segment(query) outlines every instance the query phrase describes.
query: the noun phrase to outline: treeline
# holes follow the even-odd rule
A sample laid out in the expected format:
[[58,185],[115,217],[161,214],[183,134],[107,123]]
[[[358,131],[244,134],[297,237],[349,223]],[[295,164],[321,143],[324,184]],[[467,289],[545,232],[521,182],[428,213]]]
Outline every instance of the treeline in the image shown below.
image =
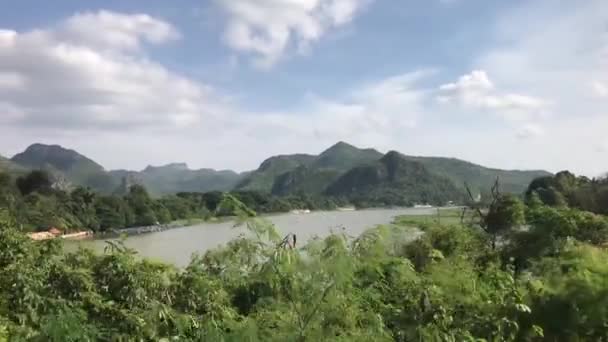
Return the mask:
[[527,200],[536,197],[546,205],[562,207],[567,206],[605,215],[608,214],[608,178],[590,178],[583,176],[577,176],[567,171],[562,171],[553,176],[543,177],[535,179],[529,186],[526,194]]
[[449,225],[429,224],[421,227],[425,233],[413,240],[411,228],[405,224],[379,227],[354,238],[341,234],[313,240],[298,249],[285,248],[275,228],[262,220],[246,216],[247,207],[233,197],[228,197],[245,222],[250,234],[241,236],[225,246],[194,257],[188,267],[181,269],[139,258],[118,242],[109,242],[105,253],[98,255],[85,251],[65,254],[58,239],[35,244],[17,230],[12,217],[0,218],[0,341],[411,341],[605,341],[608,337],[608,253],[603,247],[608,239],[608,222],[605,217],[565,206],[549,207],[534,199],[526,205],[516,197],[495,192],[491,205],[458,224]]
[[[101,232],[113,229],[164,224],[177,220],[194,219],[207,219],[217,216],[233,215],[229,209],[217,207],[226,194],[220,192],[198,193],[180,193],[159,198],[152,198],[143,185],[133,185],[124,190],[122,194],[103,195],[83,187],[77,187],[68,192],[54,188],[50,175],[44,171],[33,171],[14,180],[9,174],[0,173],[0,208],[6,208],[12,213],[23,230],[28,231],[45,230],[52,226],[68,231],[73,230],[91,230]],[[346,202],[328,198],[317,198],[305,195],[294,195],[280,198],[267,194],[250,191],[236,191],[229,194],[258,213],[285,212],[295,209],[332,210]]]

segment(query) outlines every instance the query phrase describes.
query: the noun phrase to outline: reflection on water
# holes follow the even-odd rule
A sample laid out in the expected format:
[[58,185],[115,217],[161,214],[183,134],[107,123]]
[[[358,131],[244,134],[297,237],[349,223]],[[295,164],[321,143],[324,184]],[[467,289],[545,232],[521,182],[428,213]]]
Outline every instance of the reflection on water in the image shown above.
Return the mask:
[[[234,228],[234,222],[226,222],[222,223],[209,223],[188,227],[174,229],[162,232],[133,236],[126,239],[125,245],[138,251],[142,256],[161,261],[172,263],[178,266],[184,266],[188,264],[193,253],[202,252],[226,243],[244,232],[244,228]],[[299,244],[315,236],[323,237],[334,231],[343,230],[351,236],[358,236],[364,231],[377,225],[390,223],[396,215],[414,215],[433,214],[436,209],[424,208],[405,208],[403,209],[377,209],[354,211],[313,212],[308,214],[285,214],[266,216],[265,218],[274,224],[279,232],[284,235],[291,233],[297,234]],[[106,242],[99,240],[86,240],[84,241],[70,241],[67,245],[68,250],[74,249],[78,246],[82,246],[102,252]]]

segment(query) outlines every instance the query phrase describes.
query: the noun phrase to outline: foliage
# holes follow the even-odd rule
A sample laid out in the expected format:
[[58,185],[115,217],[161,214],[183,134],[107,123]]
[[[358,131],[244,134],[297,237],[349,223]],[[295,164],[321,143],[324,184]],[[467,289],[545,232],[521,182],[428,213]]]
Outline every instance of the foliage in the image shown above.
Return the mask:
[[577,176],[567,171],[563,171],[550,178],[550,176],[538,178],[531,182],[526,193],[527,202],[535,196],[544,204],[557,207],[562,207],[569,206],[575,208],[600,214],[608,214],[608,179],[604,178],[590,179],[583,176]]
[[[21,200],[48,216],[52,213],[45,208],[52,207],[62,220],[86,221],[94,210],[97,216],[99,202],[118,215],[114,219],[132,223],[143,219],[148,212],[158,218],[168,214],[189,215],[207,204],[222,215],[237,215],[236,222],[248,231],[224,246],[193,257],[185,270],[143,259],[119,241],[110,241],[103,255],[84,250],[71,253],[63,252],[60,240],[33,243],[18,228],[15,220],[25,216],[17,210],[0,213],[0,341],[441,341],[604,341],[608,339],[608,252],[603,248],[608,240],[608,220],[604,216],[571,208],[546,206],[533,195],[526,206],[516,197],[498,194],[486,213],[489,219],[485,229],[464,219],[455,224],[427,221],[421,234],[412,235],[412,220],[398,220],[395,224],[371,229],[354,238],[339,234],[313,239],[298,249],[286,247],[274,226],[258,217],[244,202],[270,204],[272,199],[249,192],[234,194],[182,194],[157,200],[150,197],[143,187],[133,187],[125,197],[100,196],[83,188],[71,192],[32,193]],[[503,239],[494,247],[488,243],[499,233]],[[4,181],[5,190],[20,193]],[[99,219],[100,228],[108,221]]]
[[[125,185],[125,189],[118,194],[104,195],[94,191],[90,188],[79,186],[67,191],[52,188],[50,177],[45,171],[33,171],[15,180],[8,174],[0,172],[0,208],[10,209],[23,227],[28,231],[45,230],[52,226],[68,231],[81,230],[106,231],[130,227],[145,226],[160,224],[167,224],[173,221],[195,219],[208,219],[213,216],[227,216],[234,215],[234,210],[216,210],[227,194],[217,191],[202,193],[190,192],[156,198],[152,197],[144,186],[139,184]],[[235,191],[228,194],[248,208],[260,213],[277,212],[287,212],[294,209],[329,210],[348,204],[340,199],[302,194],[295,194],[285,197],[278,197],[265,193],[253,191]]]
[[50,176],[47,172],[39,170],[35,170],[24,176],[20,177],[16,180],[16,184],[18,188],[22,195],[27,195],[33,192],[39,192],[48,191],[51,189],[52,183]]
[[523,193],[532,180],[539,177],[550,176],[551,174],[545,171],[535,170],[526,171],[510,170],[503,170],[488,168],[465,161],[452,158],[430,157],[417,157],[407,156],[407,159],[421,163],[433,174],[450,179],[457,187],[462,188],[465,183],[470,186],[475,195],[480,194],[482,198],[488,195],[486,192],[493,185],[496,178],[500,178],[502,190],[509,193],[518,194]]
[[510,194],[499,194],[496,201],[491,204],[485,217],[485,222],[488,232],[492,234],[499,234],[515,227],[521,226],[525,221],[525,215],[524,217],[525,208],[523,202],[518,198]]
[[[0,220],[0,333],[12,340],[74,341],[109,340],[320,341],[399,341],[422,340],[453,341],[534,341],[544,337],[553,340],[601,340],[606,337],[608,317],[605,300],[608,289],[608,253],[578,241],[572,244],[564,234],[553,237],[564,242],[564,248],[556,253],[529,257],[531,277],[519,276],[489,248],[483,231],[468,228],[464,225],[430,225],[422,237],[411,242],[403,237],[408,231],[397,225],[375,228],[354,239],[339,234],[311,241],[299,250],[279,248],[281,238],[272,225],[258,219],[242,216],[241,223],[247,226],[250,234],[236,239],[224,247],[195,257],[185,270],[136,258],[133,252],[118,242],[109,244],[106,253],[99,256],[83,250],[70,254],[63,253],[58,242],[32,243],[16,230],[8,217]],[[540,230],[550,225],[580,238],[597,225],[592,216],[573,210],[539,207],[528,210],[529,222]],[[216,210],[229,206],[242,215],[247,208],[232,196],[223,196]],[[575,227],[567,226],[569,219],[561,219],[559,215],[566,215],[580,224]],[[139,189],[132,196],[144,196]]]
[[[316,156],[298,154],[275,156],[264,161],[259,168],[245,177],[237,187],[237,190],[252,190],[268,192],[280,196],[304,192],[308,194],[319,194],[331,188],[336,188],[335,183],[346,173],[378,162],[384,156],[379,152],[373,149],[361,149],[343,142],[339,142]],[[476,193],[486,195],[482,190],[489,188],[498,176],[502,181],[504,191],[518,194],[525,191],[527,185],[536,177],[549,176],[549,172],[539,171],[512,171],[492,169],[453,158],[401,156],[407,161],[418,164],[422,164],[431,174],[437,178],[445,179],[459,190],[464,190],[463,183],[469,184]],[[376,199],[381,192],[368,198],[361,198],[357,201],[362,206],[387,205],[396,204],[398,199],[396,194]]]
[[417,203],[427,203],[437,205],[443,205],[451,201],[460,202],[464,197],[464,193],[456,188],[449,180],[432,174],[420,163],[407,160],[405,156],[393,151],[388,153],[376,163],[351,169],[327,188],[327,194],[335,196],[341,196],[352,199],[359,207],[372,206],[410,206]]

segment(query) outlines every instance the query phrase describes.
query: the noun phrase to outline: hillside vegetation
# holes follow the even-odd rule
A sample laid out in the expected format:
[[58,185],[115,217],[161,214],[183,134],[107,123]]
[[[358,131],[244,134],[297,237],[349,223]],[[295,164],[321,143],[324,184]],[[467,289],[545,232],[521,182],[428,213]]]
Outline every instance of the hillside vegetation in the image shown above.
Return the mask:
[[409,206],[419,203],[430,203],[436,205],[444,205],[450,201],[461,202],[465,194],[460,190],[448,179],[435,175],[428,171],[422,163],[411,161],[397,152],[391,151],[384,156],[378,161],[372,164],[356,167],[347,172],[327,188],[326,193],[333,196],[350,198],[360,206],[364,206],[367,201],[389,205]]
[[[247,232],[224,246],[194,257],[186,269],[139,258],[119,241],[109,241],[103,254],[83,250],[69,253],[63,251],[60,239],[35,244],[18,231],[10,211],[0,215],[0,340],[69,341],[454,341],[603,341],[608,335],[608,284],[608,252],[601,248],[608,240],[608,222],[605,217],[570,208],[553,208],[533,200],[527,207],[513,197],[499,195],[498,205],[490,207],[484,220],[446,225],[427,223],[422,236],[413,234],[407,223],[374,228],[355,238],[340,234],[298,243],[298,248],[290,248],[270,223],[249,217],[252,212],[242,203],[231,197],[223,197],[218,205],[238,215]],[[494,233],[501,236],[502,244],[495,244]]]
[[[13,174],[22,174],[30,170],[45,170],[51,174],[56,187],[70,189],[80,186],[89,187],[102,194],[126,193],[128,185],[137,184],[145,186],[152,196],[156,197],[183,192],[238,191],[256,191],[283,197],[288,196],[322,196],[329,193],[341,196],[352,191],[345,191],[336,183],[349,172],[360,173],[362,168],[377,164],[385,155],[373,149],[362,149],[343,142],[339,142],[318,155],[299,154],[274,156],[267,159],[255,171],[239,173],[230,170],[190,169],[185,163],[174,163],[161,166],[149,166],[141,171],[120,170],[106,171],[102,166],[78,152],[55,145],[34,144],[10,160],[0,159],[0,169]],[[543,171],[511,171],[491,169],[456,159],[429,157],[401,156],[409,161],[421,164],[436,180],[447,179],[462,192],[466,183],[477,195],[490,187],[496,178],[500,178],[505,192],[522,193],[534,178],[552,175]],[[428,194],[434,190],[427,188],[424,194],[411,195],[424,187],[414,185],[414,179],[405,180],[401,177],[399,191],[410,185],[408,200],[398,199],[393,195],[388,195],[392,200],[370,198],[360,202],[395,205],[429,197],[434,201],[439,198]],[[357,188],[369,188],[372,184],[364,183],[372,178],[356,177],[361,183],[356,184]],[[441,186],[450,192],[444,197],[458,200],[451,190]]]
[[529,183],[536,178],[551,175],[549,172],[538,170],[522,171],[518,170],[503,170],[488,168],[465,161],[453,158],[425,157],[419,157],[407,156],[406,158],[410,160],[420,162],[431,172],[437,175],[448,178],[457,186],[462,188],[466,182],[475,193],[481,193],[490,189],[497,177],[500,179],[503,191],[515,193],[523,193],[526,189]]

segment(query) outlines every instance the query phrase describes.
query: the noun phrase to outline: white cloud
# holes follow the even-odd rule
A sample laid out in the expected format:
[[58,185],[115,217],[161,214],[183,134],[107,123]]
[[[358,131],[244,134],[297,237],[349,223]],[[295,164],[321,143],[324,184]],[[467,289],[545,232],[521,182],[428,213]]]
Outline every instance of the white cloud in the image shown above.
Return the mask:
[[338,140],[345,140],[365,146],[377,146],[383,142],[391,141],[416,126],[425,110],[424,105],[429,92],[420,88],[418,83],[433,72],[429,70],[418,71],[390,77],[356,87],[335,99],[326,98],[322,96],[313,96],[300,108],[293,112],[261,113],[257,118],[258,122],[247,127],[253,132],[258,132],[260,138],[272,131],[274,135],[284,134],[286,139],[292,139],[289,144],[306,148],[307,144],[315,143],[321,146],[326,146]]
[[495,45],[483,52],[474,62],[476,67],[486,70],[497,82],[511,88],[515,88],[522,92],[534,91],[537,96],[559,102],[559,107],[553,108],[556,116],[586,116],[599,114],[606,111],[606,104],[597,95],[604,93],[604,80],[596,77],[608,74],[608,30],[606,24],[608,20],[608,2],[598,0],[569,2],[563,6],[556,6],[552,0],[540,0],[525,4],[505,13],[497,23]]
[[605,118],[608,111],[608,105],[605,100],[608,63],[608,2],[600,0],[565,2],[558,6],[552,0],[541,0],[525,3],[503,13],[497,21],[494,42],[472,62],[474,68],[485,70],[496,83],[522,94],[532,93],[552,104],[548,110],[552,118],[541,123],[546,133],[540,140],[543,144],[538,151],[527,147],[521,151],[521,157],[530,160],[537,158],[537,152],[542,152],[543,161],[554,170],[569,169],[592,176],[605,172],[608,168],[607,162],[594,154],[596,146],[604,144],[604,132],[608,124]]
[[273,65],[285,55],[292,44],[301,52],[307,51],[312,43],[316,42],[331,29],[344,25],[350,22],[369,0],[222,0],[216,1],[228,15],[228,21],[225,33],[225,41],[229,47],[241,52],[253,54],[255,58],[254,62],[258,67],[267,68]]
[[[26,31],[0,30],[0,140],[3,153],[17,152],[33,141],[62,144],[79,150],[109,167],[142,167],[149,163],[184,161],[196,167],[251,168],[269,155],[298,152],[317,152],[338,140],[345,140],[361,146],[400,150],[404,153],[458,157],[491,166],[506,168],[547,168],[553,171],[567,169],[592,175],[608,170],[606,159],[598,158],[595,147],[602,146],[608,125],[607,106],[601,85],[608,85],[608,41],[601,31],[602,18],[608,20],[605,2],[576,3],[577,11],[560,9],[550,1],[544,2],[549,10],[539,10],[538,0],[500,18],[494,43],[466,68],[474,71],[446,84],[430,84],[429,71],[414,72],[373,80],[366,84],[353,84],[350,89],[330,89],[334,95],[318,93],[290,108],[253,112],[248,104],[235,104],[227,93],[183,76],[152,60],[145,48],[151,44],[167,44],[179,37],[179,32],[166,21],[145,15],[129,15],[107,12],[80,14],[50,27]],[[268,66],[286,55],[291,48],[305,49],[324,37],[331,29],[349,22],[361,10],[360,1],[344,2],[341,9],[321,9],[322,0],[256,0],[221,3],[230,15],[226,33],[242,24],[244,46],[235,50],[250,53]],[[235,67],[246,58],[239,55],[226,62]],[[453,105],[437,104],[436,98]],[[72,24],[80,21],[87,28]]]
[[90,12],[77,14],[67,19],[56,32],[59,39],[72,41],[77,44],[84,44],[91,46],[114,49],[138,49],[143,41],[154,44],[159,44],[179,38],[179,34],[175,28],[168,23],[145,14],[137,14],[131,15],[111,12],[103,10],[95,13]]
[[[251,167],[271,154],[324,148],[340,139],[366,146],[387,146],[407,129],[415,126],[425,111],[424,104],[429,92],[418,88],[418,82],[433,72],[426,70],[389,77],[353,87],[334,97],[312,96],[298,107],[288,110],[254,112],[227,100],[229,96],[206,85],[178,75],[147,57],[144,43],[164,44],[179,35],[169,23],[144,15],[127,15],[108,12],[76,15],[52,27],[22,32],[0,30],[0,120],[4,146],[14,153],[33,141],[57,143],[82,150],[109,167],[127,167],[152,162],[175,161],[177,150],[197,150],[192,160],[185,160],[194,165],[242,168],[245,161]],[[72,30],[75,22],[106,28],[97,32]],[[348,20],[343,9],[331,9],[336,24]],[[230,145],[229,160],[218,157],[217,150],[223,150]],[[244,161],[234,152],[251,149]],[[146,32],[148,27],[157,27],[152,35]],[[106,149],[121,150],[120,156]],[[210,159],[217,164],[205,164]],[[150,153],[141,151],[148,146]]]
[[468,74],[461,76],[456,82],[444,84],[439,87],[438,101],[445,103],[456,103],[465,107],[484,110],[488,110],[507,113],[515,111],[526,114],[538,112],[546,106],[545,101],[535,97],[518,94],[497,91],[493,83],[489,78],[486,72],[482,70],[475,70]]
[[16,125],[40,126],[45,128],[78,129],[86,128],[99,129],[131,129],[135,127],[168,127],[192,124],[201,121],[204,117],[220,115],[222,106],[212,89],[171,72],[161,65],[150,60],[139,51],[143,42],[160,44],[178,37],[178,32],[168,23],[144,14],[128,15],[103,11],[96,13],[86,13],[75,15],[54,27],[23,32],[0,30],[0,103],[11,109],[4,120]]
[[592,89],[595,95],[602,98],[608,97],[608,86],[603,83],[599,81],[593,81],[591,84]]
[[541,136],[545,133],[542,127],[538,125],[534,124],[526,124],[524,125],[518,129],[517,133],[517,137],[521,139],[528,139],[536,137]]

